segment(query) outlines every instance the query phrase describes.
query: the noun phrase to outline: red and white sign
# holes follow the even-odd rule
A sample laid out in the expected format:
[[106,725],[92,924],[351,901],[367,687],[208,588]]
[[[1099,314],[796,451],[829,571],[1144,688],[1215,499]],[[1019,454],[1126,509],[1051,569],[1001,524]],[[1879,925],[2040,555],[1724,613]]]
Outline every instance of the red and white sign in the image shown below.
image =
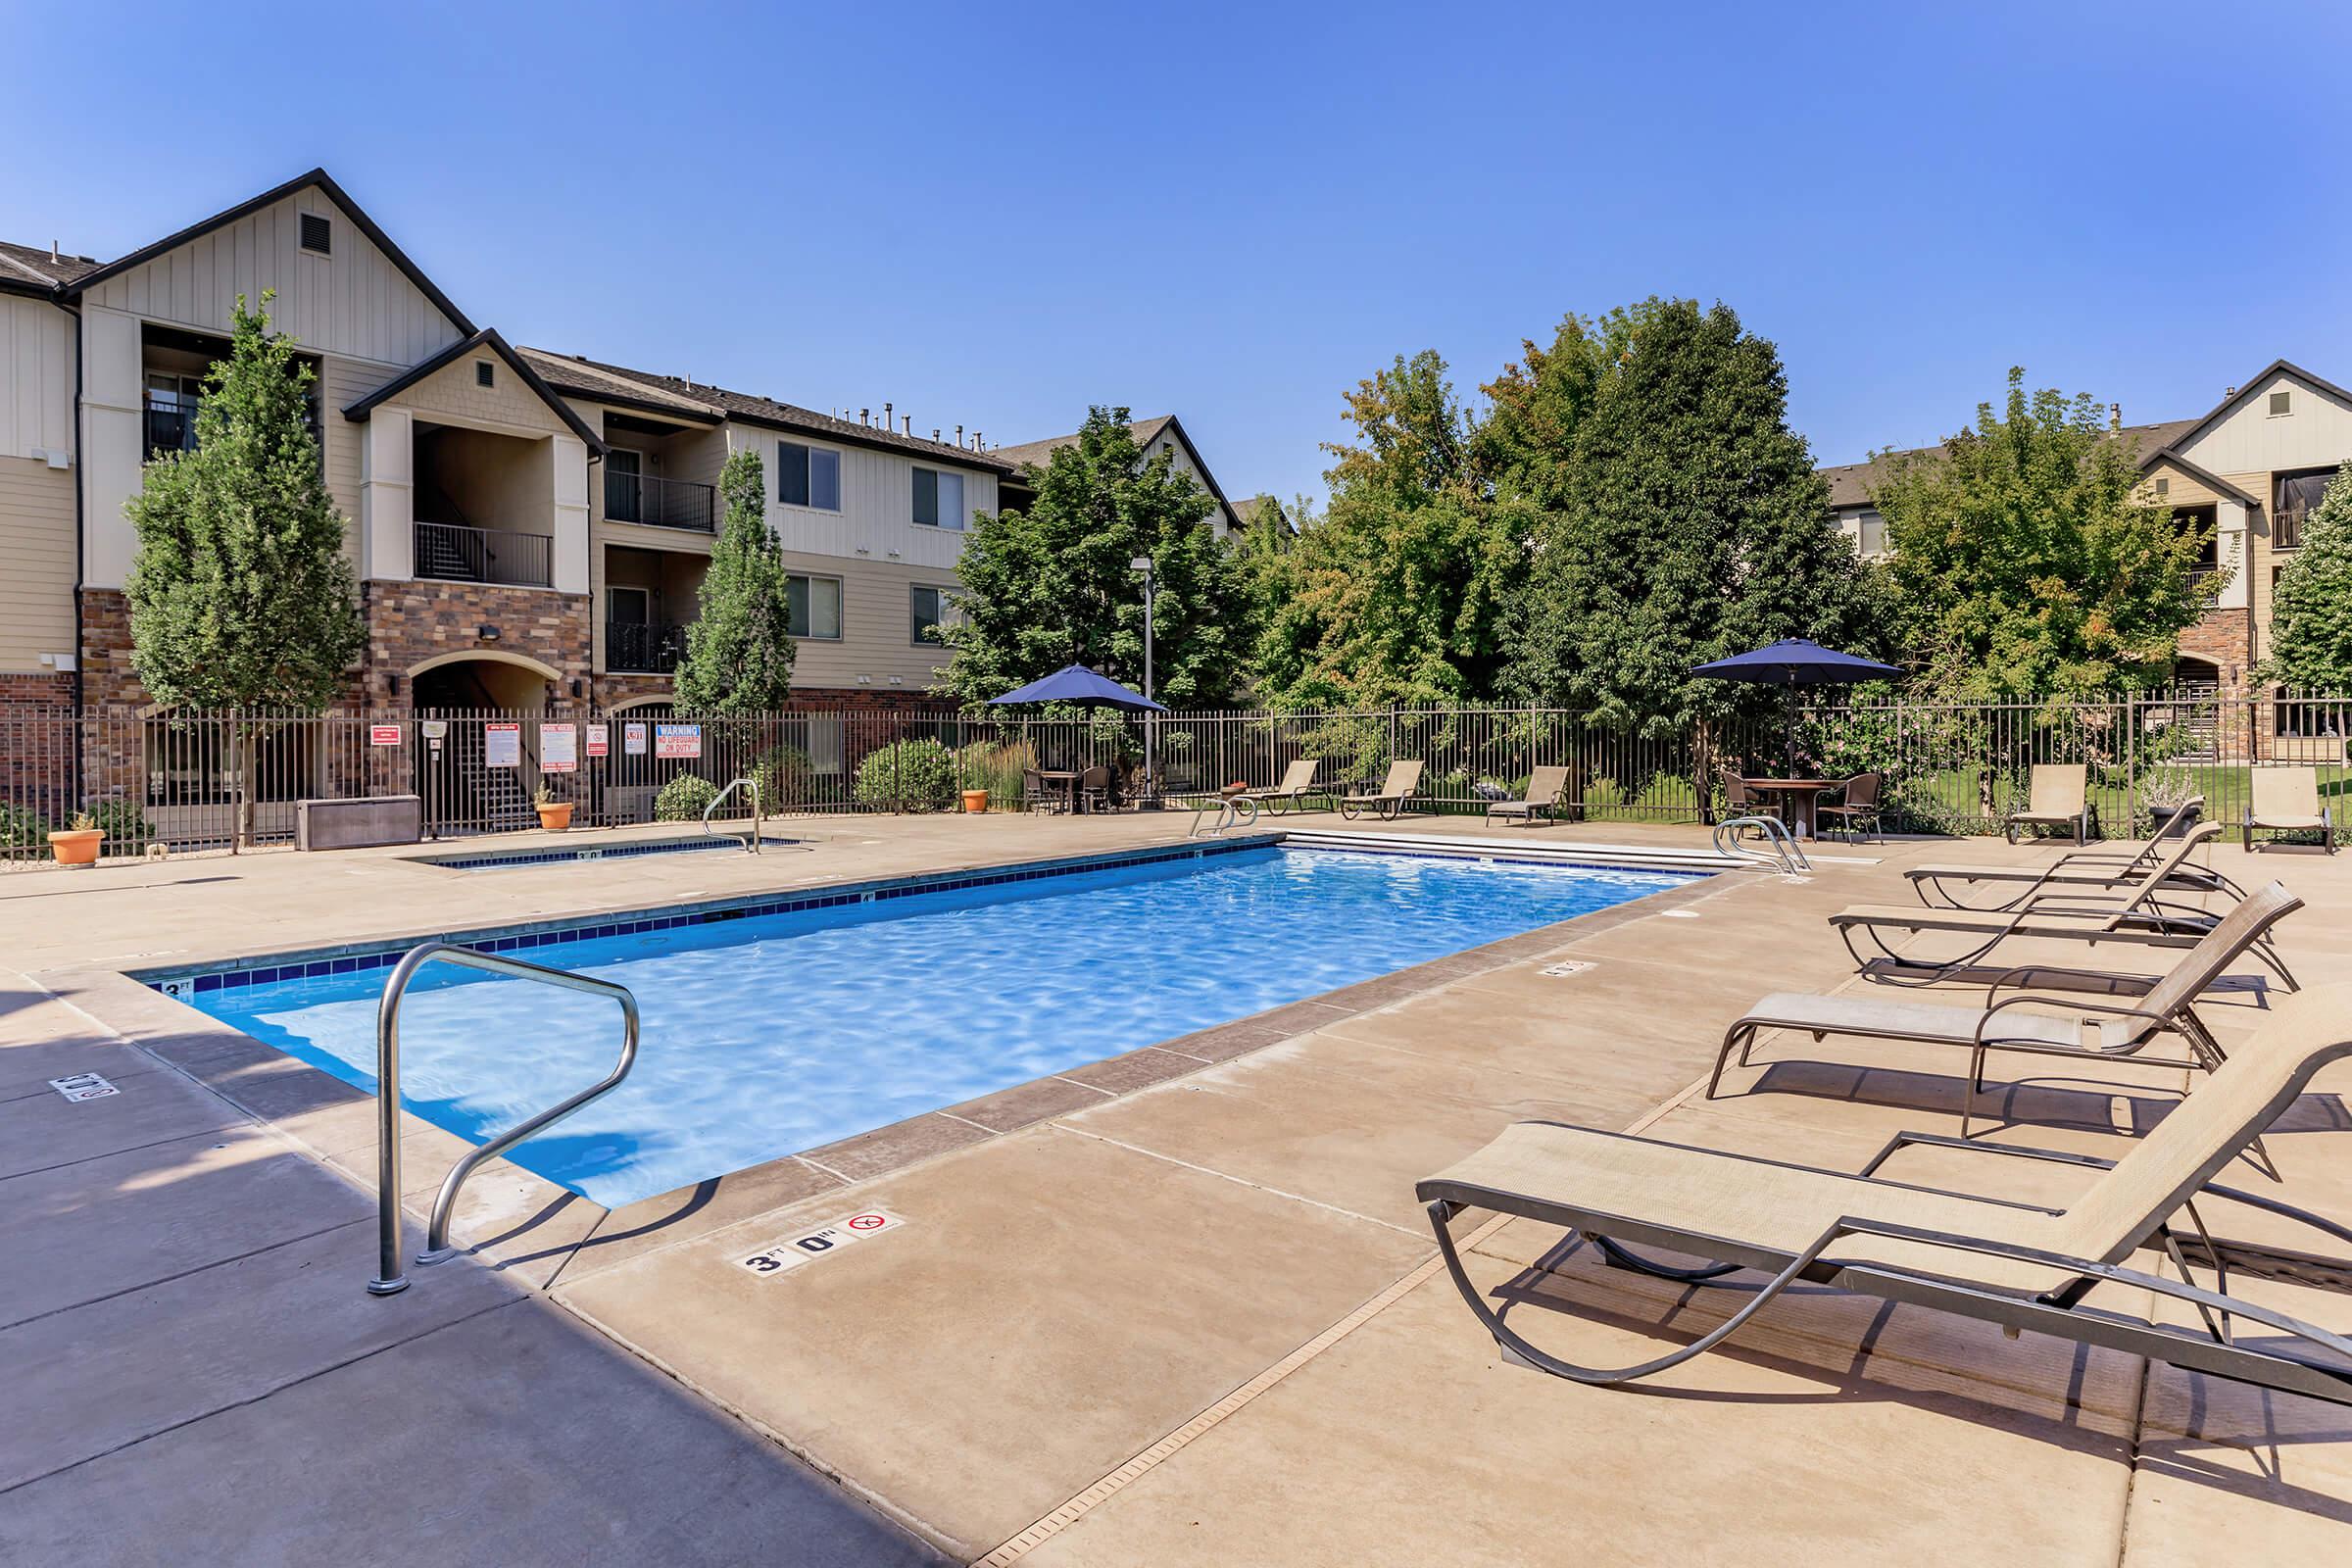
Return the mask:
[[702,738],[699,724],[656,723],[655,728],[655,754],[657,758],[694,760],[702,757]]
[[576,723],[568,722],[548,722],[539,724],[540,768],[543,773],[551,772],[560,773],[576,771],[578,763],[578,736]]
[[520,724],[510,721],[493,721],[485,723],[484,746],[484,766],[491,768],[518,768],[520,764]]
[[368,732],[369,744],[375,747],[397,747],[403,743],[403,726],[397,723],[371,724]]
[[586,755],[592,759],[608,757],[610,751],[609,734],[609,724],[593,721],[585,726]]
[[624,727],[624,754],[628,756],[644,756],[647,750],[647,725],[643,722],[625,722]]

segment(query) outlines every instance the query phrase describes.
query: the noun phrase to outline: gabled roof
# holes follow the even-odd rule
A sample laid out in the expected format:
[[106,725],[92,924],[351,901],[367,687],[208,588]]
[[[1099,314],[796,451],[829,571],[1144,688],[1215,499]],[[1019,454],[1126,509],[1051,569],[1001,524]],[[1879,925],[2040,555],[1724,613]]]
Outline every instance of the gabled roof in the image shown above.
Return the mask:
[[[1836,511],[1872,506],[1872,489],[1884,471],[1881,466],[1889,459],[1932,455],[1942,450],[1943,442],[1935,446],[1886,454],[1865,463],[1823,467],[1816,470],[1829,482],[1831,507]],[[2121,438],[2136,439],[2143,469],[2198,421],[2192,418],[2123,427],[2115,433]]]
[[[1206,489],[1226,514],[1228,528],[1244,528],[1248,524],[1224,493],[1176,416],[1167,415],[1130,422],[1127,427],[1139,448],[1148,448],[1164,433],[1172,433]],[[997,449],[995,456],[1015,466],[1047,466],[1054,452],[1078,443],[1080,432]]]
[[339,207],[364,233],[463,333],[474,333],[475,326],[320,167],[194,224],[60,283],[60,297],[72,298],[106,280],[309,187],[317,187]]
[[2139,465],[2143,474],[2161,465],[2169,465],[2217,494],[2232,499],[2249,508],[2259,508],[2262,502],[2232,483],[2190,462],[2175,450],[2165,446],[2150,454]]
[[0,242],[0,289],[27,293],[50,293],[95,270],[99,264],[92,258],[56,253],[44,248]]
[[2273,377],[2281,373],[2293,376],[2313,388],[2352,405],[2352,393],[2281,358],[2276,360],[2228,395],[2201,418],[2187,422],[2187,427],[2162,444],[2167,448],[2186,445],[2266,387]]
[[483,328],[445,348],[342,410],[345,418],[365,422],[373,409],[466,356],[487,348],[498,355],[525,385],[601,458],[609,450],[606,444],[496,329]]
[[723,421],[726,412],[713,403],[668,391],[574,356],[564,356],[527,346],[518,346],[516,351],[532,364],[549,385],[560,392],[617,407],[654,413],[699,424],[713,424]]

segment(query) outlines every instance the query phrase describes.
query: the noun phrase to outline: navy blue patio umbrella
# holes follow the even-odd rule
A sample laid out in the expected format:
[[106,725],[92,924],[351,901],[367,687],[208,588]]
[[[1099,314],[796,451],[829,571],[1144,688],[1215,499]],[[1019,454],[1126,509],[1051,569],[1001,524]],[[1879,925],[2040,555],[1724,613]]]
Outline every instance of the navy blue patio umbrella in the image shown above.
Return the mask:
[[[1788,638],[1741,654],[1693,666],[1693,674],[1757,684],[1788,686],[1858,683],[1905,674],[1901,668],[1828,648],[1809,639]],[[1785,738],[1793,756],[1794,702],[1790,702]]]
[[1064,702],[1089,707],[1106,707],[1129,711],[1165,713],[1170,710],[1102,675],[1087,666],[1074,664],[989,701],[991,706]]

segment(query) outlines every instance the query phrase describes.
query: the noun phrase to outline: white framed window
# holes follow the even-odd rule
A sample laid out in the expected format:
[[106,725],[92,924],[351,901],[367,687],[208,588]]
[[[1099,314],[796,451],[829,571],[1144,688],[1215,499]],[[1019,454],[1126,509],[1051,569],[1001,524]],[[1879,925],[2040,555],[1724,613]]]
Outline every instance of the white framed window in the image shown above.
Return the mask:
[[832,512],[841,511],[841,454],[835,450],[789,441],[778,444],[778,501],[784,505]]
[[912,522],[958,532],[965,528],[964,488],[961,473],[917,466],[913,470]]
[[941,628],[954,622],[954,608],[951,598],[953,590],[938,586],[917,584],[910,587],[910,643],[916,647],[937,647],[942,645]]
[[840,640],[843,634],[842,623],[843,585],[839,578],[790,573],[786,579],[793,636],[811,640]]

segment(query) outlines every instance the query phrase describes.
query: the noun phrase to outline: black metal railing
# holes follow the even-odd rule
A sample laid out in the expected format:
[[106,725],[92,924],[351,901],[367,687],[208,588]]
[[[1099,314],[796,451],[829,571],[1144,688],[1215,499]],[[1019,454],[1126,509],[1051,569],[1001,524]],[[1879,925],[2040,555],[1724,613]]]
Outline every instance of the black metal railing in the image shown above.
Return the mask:
[[546,536],[443,523],[419,521],[415,523],[415,571],[417,578],[544,587],[552,586],[552,539]]
[[2272,546],[2276,551],[2297,550],[2301,547],[2304,522],[2308,513],[2301,511],[2282,511],[2274,514]]
[[711,485],[608,470],[605,476],[606,519],[703,532],[713,532],[714,491]]
[[679,624],[612,623],[606,627],[606,667],[613,672],[673,673],[685,647],[685,628]]
[[194,451],[196,447],[196,427],[201,399],[149,394],[145,401],[146,450],[148,454]]

